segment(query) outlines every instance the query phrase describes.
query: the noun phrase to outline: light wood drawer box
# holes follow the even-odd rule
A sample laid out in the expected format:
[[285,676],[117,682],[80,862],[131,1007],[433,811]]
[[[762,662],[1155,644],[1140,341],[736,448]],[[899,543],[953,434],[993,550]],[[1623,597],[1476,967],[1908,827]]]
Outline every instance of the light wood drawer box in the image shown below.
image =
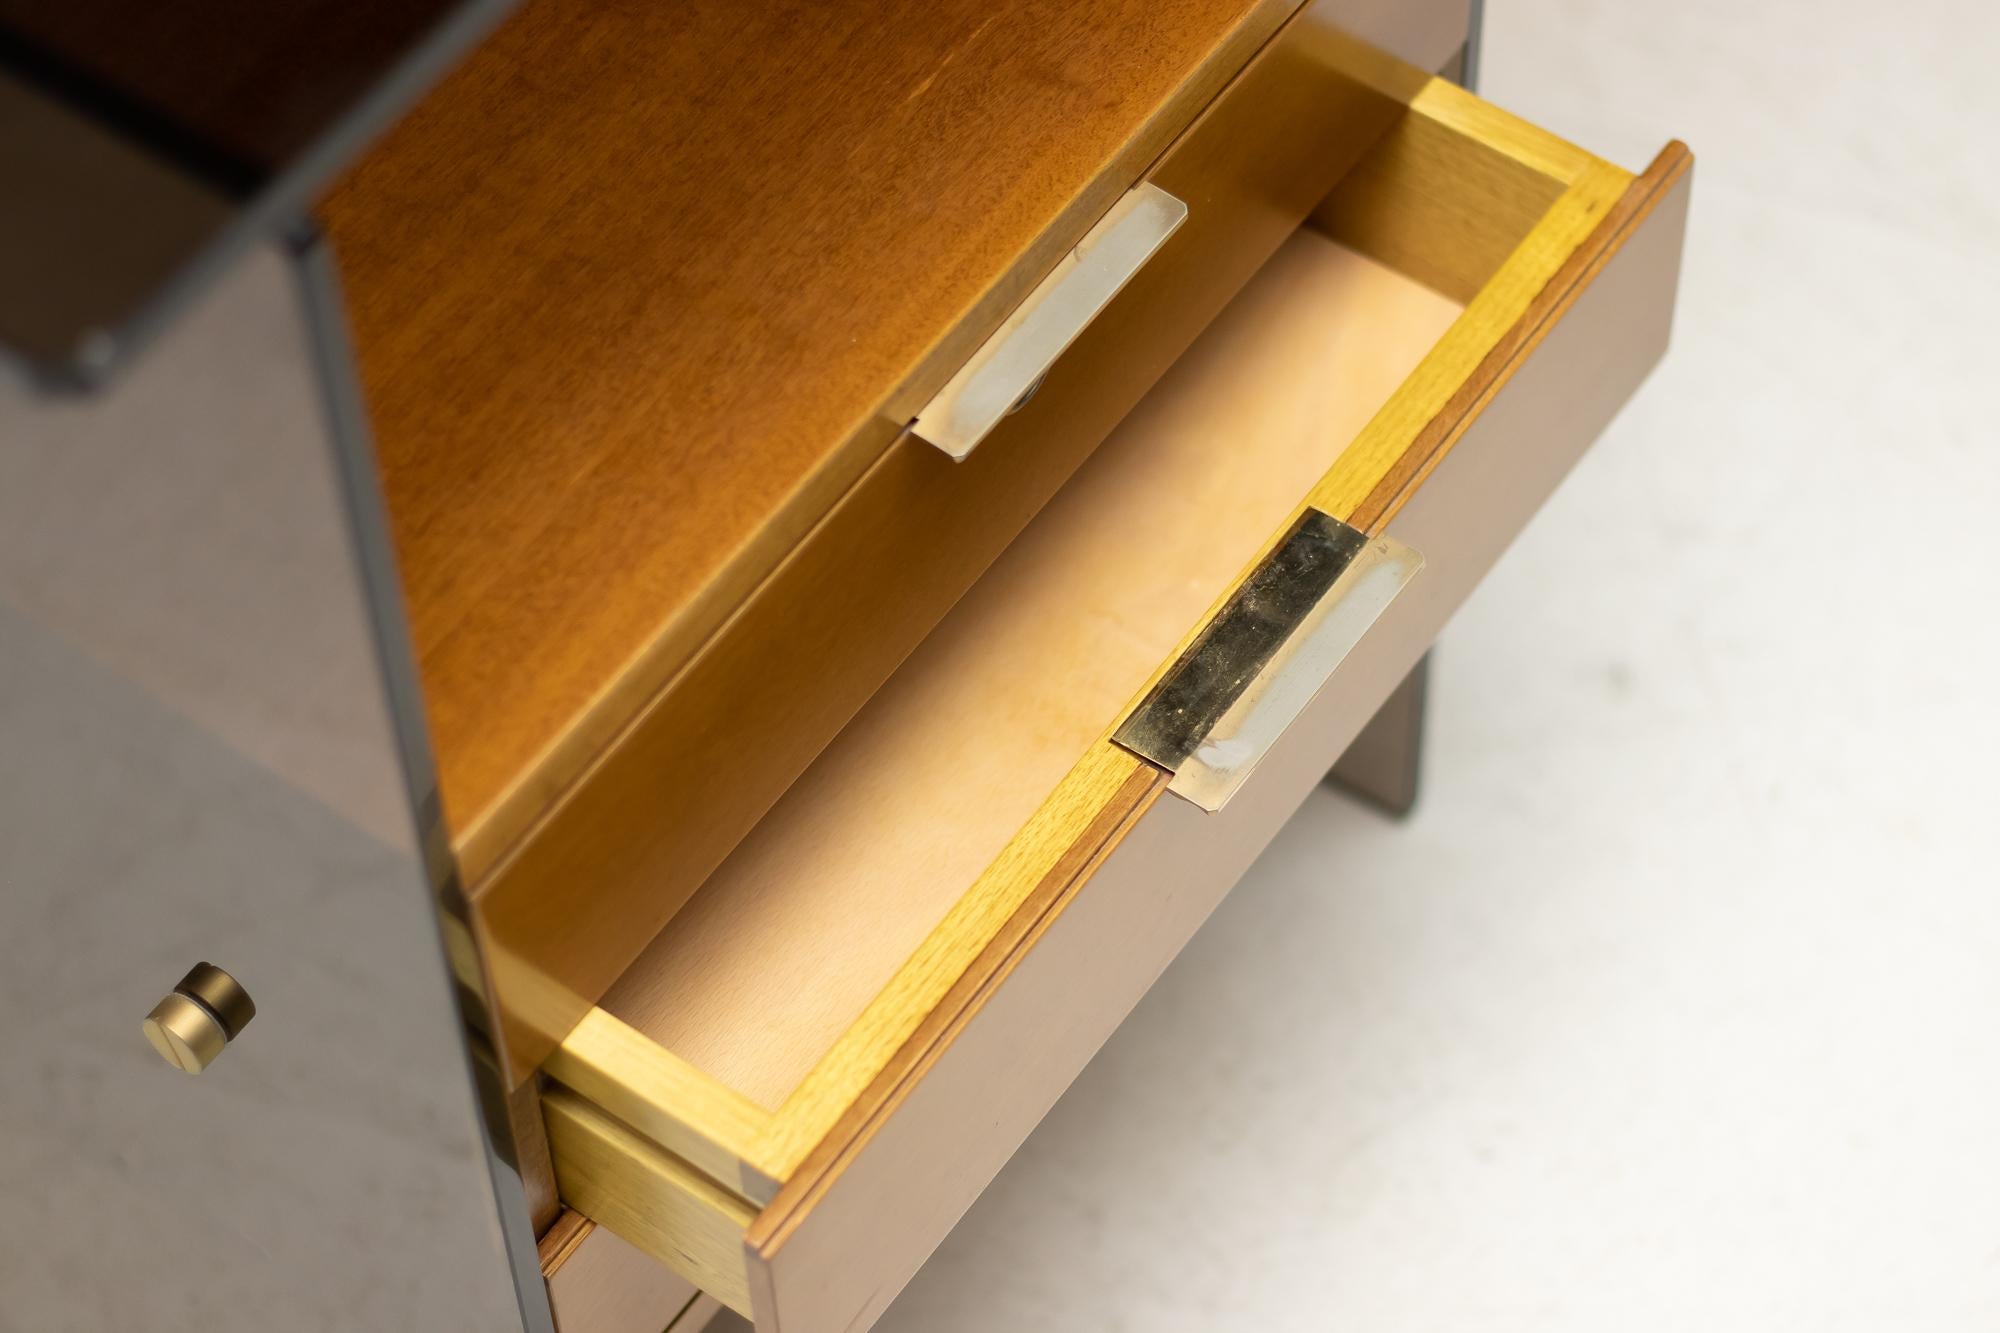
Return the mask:
[[[1433,80],[1238,297],[759,824],[548,1060],[547,1119],[564,1201],[769,1329],[815,1333],[861,1328],[878,1315],[1278,828],[1665,349],[1677,274],[1690,159],[1674,144],[1637,178]],[[1112,743],[1110,734],[1307,507],[1408,543],[1427,560],[1223,811],[1210,815],[1164,791],[1167,775]],[[1044,397],[1075,410],[1053,377]]]

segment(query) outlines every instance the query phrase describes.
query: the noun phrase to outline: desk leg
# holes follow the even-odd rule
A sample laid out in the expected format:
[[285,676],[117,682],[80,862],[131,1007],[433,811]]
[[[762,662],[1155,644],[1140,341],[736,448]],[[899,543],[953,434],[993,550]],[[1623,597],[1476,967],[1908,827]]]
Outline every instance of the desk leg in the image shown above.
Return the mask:
[[1418,796],[1429,654],[1425,655],[1392,693],[1327,774],[1325,782],[1396,816],[1408,815]]

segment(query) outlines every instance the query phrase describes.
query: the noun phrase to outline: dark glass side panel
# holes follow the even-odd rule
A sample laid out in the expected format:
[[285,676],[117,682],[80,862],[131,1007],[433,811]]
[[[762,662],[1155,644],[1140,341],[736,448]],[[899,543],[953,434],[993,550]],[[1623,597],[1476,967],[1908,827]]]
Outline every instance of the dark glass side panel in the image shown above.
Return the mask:
[[[0,1002],[10,1017],[0,1032],[0,1330],[549,1330],[523,1199],[489,1123],[444,936],[456,900],[446,870],[428,860],[437,811],[383,565],[359,443],[334,426],[324,270],[267,245],[233,266],[126,376],[91,397],[41,395],[0,382]],[[194,964],[206,962],[240,981],[256,1012],[202,1073],[182,1073],[141,1027]]]
[[185,4],[119,0],[0,0],[0,370],[14,369],[44,388],[97,385],[242,249],[303,212],[327,178],[504,12],[512,0],[197,0]]
[[0,55],[16,74],[173,155],[212,186],[241,192],[254,189],[296,158],[342,114],[362,100],[396,63],[458,5],[452,0],[210,0],[182,4],[137,0],[0,0]]

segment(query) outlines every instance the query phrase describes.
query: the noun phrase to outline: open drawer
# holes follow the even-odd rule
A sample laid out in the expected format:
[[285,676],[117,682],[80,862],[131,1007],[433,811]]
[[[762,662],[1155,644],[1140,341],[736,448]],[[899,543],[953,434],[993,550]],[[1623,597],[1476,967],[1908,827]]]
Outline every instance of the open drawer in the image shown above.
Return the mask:
[[[496,1053],[509,1086],[523,1082],[1384,128],[1426,70],[1440,68],[1464,38],[1467,0],[1199,0],[1181,7],[891,3],[810,7],[812,22],[716,0],[584,7],[528,3],[355,169],[323,210],[346,283],[453,851],[467,890],[475,956],[489,974]],[[945,448],[943,403],[1020,409]]]
[[[767,1327],[800,1333],[860,1328],[878,1315],[1297,805],[1664,350],[1674,300],[1690,158],[1674,144],[1637,178],[1434,80],[1415,90],[1406,111],[714,874],[547,1062],[546,1112],[560,1190],[569,1205]],[[1113,738],[1248,581],[1268,580],[1292,532],[1318,514],[1421,552],[1423,566],[1306,694],[1232,800],[1213,814],[1167,791],[1170,776]]]

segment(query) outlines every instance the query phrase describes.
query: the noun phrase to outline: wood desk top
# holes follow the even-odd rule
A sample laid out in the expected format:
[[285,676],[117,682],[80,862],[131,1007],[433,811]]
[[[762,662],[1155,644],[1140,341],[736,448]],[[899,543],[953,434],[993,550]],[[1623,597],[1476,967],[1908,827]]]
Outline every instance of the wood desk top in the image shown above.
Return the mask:
[[1023,0],[855,0],[834,4],[531,0],[339,183],[322,212],[342,269],[430,713],[448,818],[470,881],[476,881],[895,438],[916,409],[1284,20],[1293,0]]

